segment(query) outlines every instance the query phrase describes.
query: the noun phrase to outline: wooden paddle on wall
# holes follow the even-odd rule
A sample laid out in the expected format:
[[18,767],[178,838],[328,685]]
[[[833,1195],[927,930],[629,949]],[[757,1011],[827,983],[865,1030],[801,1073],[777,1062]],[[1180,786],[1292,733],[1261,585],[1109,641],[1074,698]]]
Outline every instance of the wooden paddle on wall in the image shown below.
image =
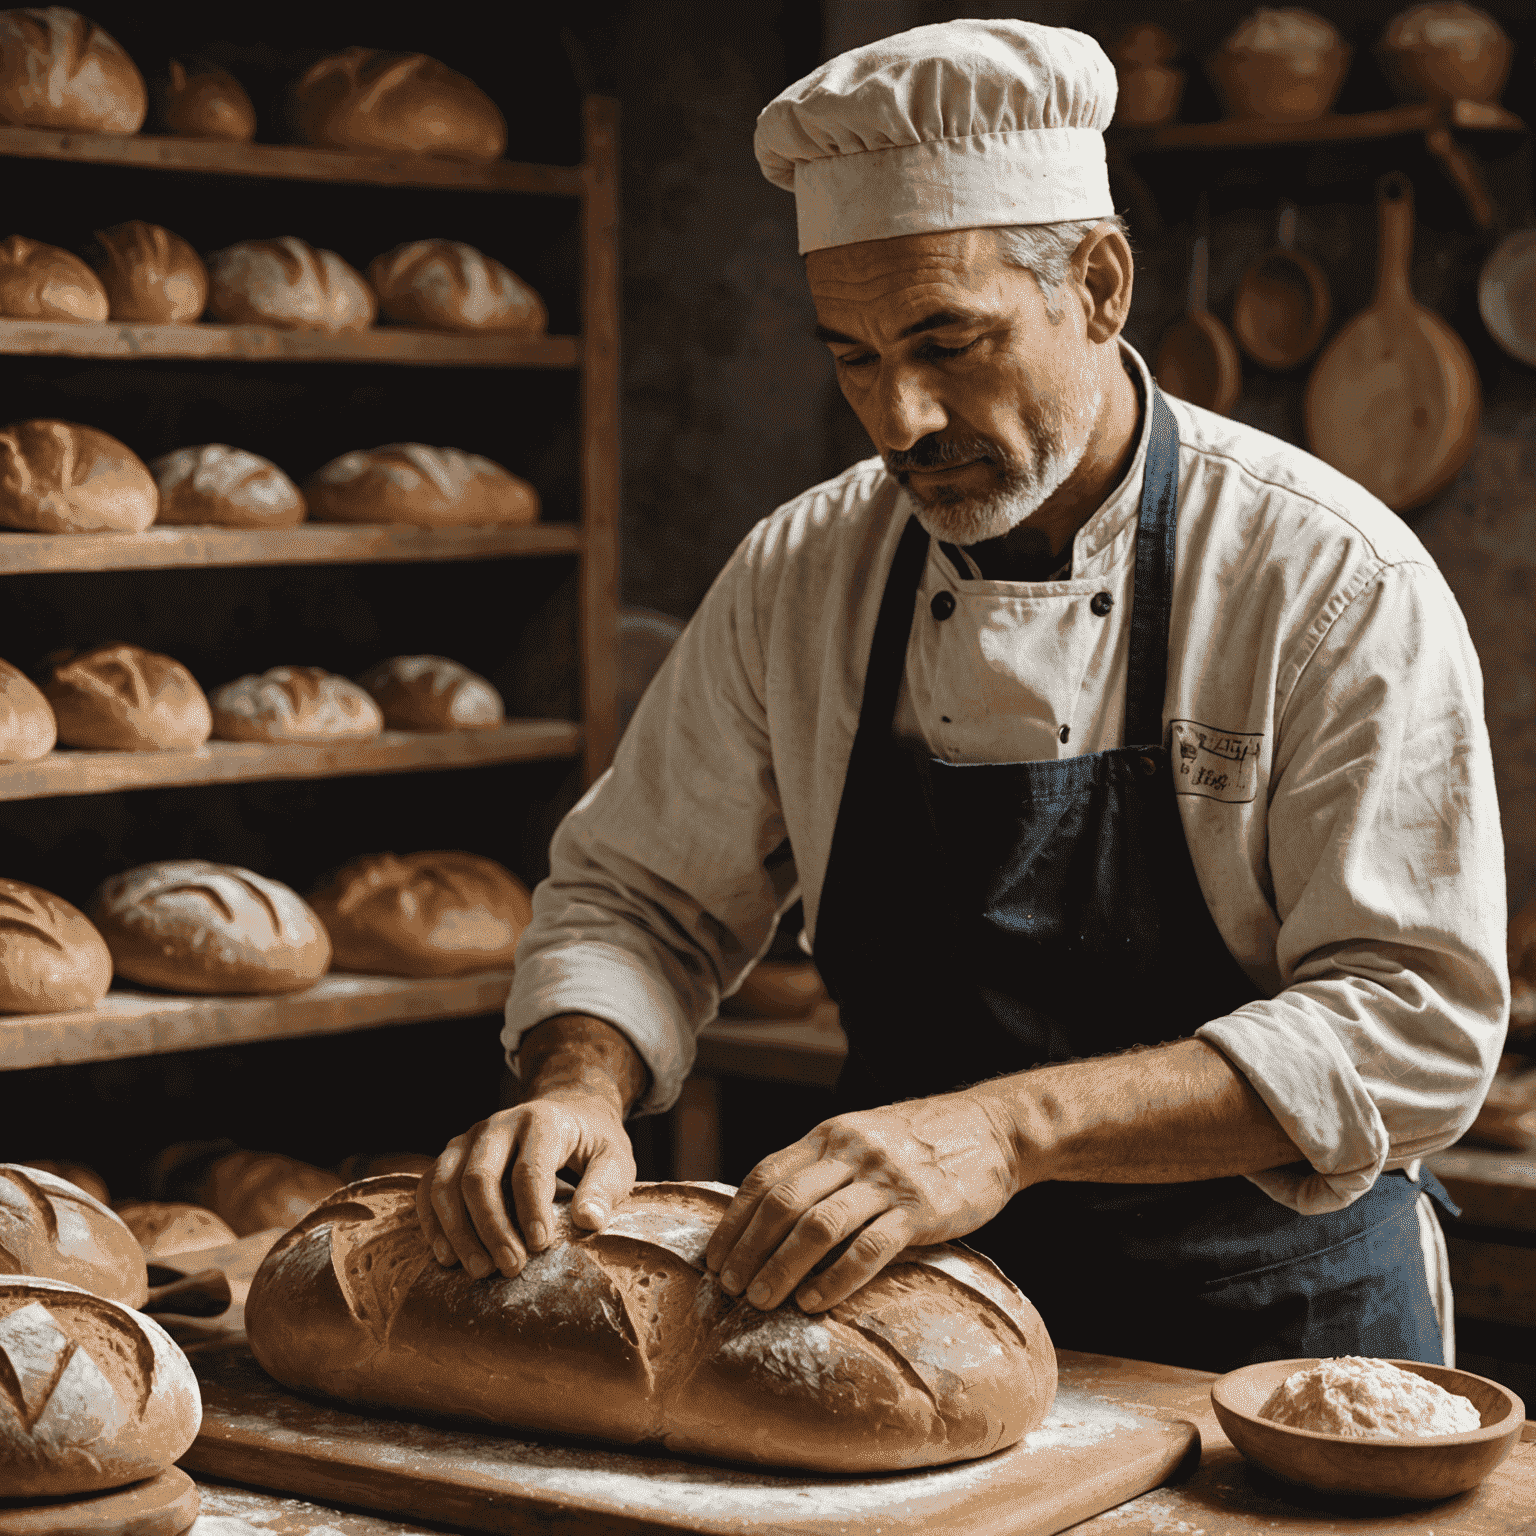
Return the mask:
[[1378,182],[1379,236],[1376,291],[1371,305],[1342,328],[1323,354],[1309,381],[1305,401],[1305,430],[1312,451],[1400,512],[1421,505],[1449,484],[1469,456],[1478,428],[1482,403],[1477,372],[1463,341],[1443,319],[1413,299],[1409,275],[1414,223],[1412,183],[1396,171]]

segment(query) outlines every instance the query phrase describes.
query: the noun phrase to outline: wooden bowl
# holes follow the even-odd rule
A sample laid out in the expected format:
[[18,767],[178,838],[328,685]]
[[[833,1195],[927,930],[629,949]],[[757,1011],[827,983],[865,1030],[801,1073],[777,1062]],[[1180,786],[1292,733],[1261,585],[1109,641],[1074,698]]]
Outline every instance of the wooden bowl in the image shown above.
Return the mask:
[[1353,50],[1340,43],[1325,50],[1286,53],[1221,50],[1209,60],[1209,70],[1228,117],[1277,123],[1296,123],[1314,120],[1330,111],[1347,73]]
[[1509,1455],[1521,1435],[1525,1413],[1523,1401],[1503,1385],[1468,1372],[1405,1360],[1388,1361],[1470,1399],[1482,1415],[1481,1429],[1435,1437],[1357,1438],[1295,1428],[1258,1417],[1258,1410],[1285,1379],[1320,1362],[1316,1359],[1293,1359],[1254,1364],[1223,1375],[1211,1385],[1211,1398],[1216,1417],[1233,1445],[1245,1456],[1278,1478],[1327,1493],[1419,1500],[1442,1499],[1476,1486]]

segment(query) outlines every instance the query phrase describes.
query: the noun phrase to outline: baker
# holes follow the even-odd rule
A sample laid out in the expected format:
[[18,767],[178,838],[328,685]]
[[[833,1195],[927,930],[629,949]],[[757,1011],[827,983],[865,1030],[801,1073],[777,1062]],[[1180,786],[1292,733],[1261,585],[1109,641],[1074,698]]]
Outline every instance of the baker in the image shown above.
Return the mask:
[[1263,1358],[1351,1354],[1442,1361],[1451,1323],[1442,1242],[1430,1202],[1447,1200],[1420,1160],[1462,1134],[1498,1059],[1507,1013],[1502,846],[1476,658],[1454,597],[1415,535],[1362,488],[1285,442],[1164,396],[1121,334],[1132,299],[1133,256],[1110,199],[1102,134],[1115,106],[1115,73],[1097,44],[1079,32],[1002,19],[923,27],[839,56],[787,90],[760,115],[755,147],[766,176],[794,193],[807,278],[842,390],[880,452],[758,523],[719,576],[643,701],[608,772],[560,825],[518,959],[504,1039],[526,1097],[452,1141],[420,1193],[420,1220],[441,1262],[511,1275],[549,1240],[556,1171],[579,1171],[573,1220],[596,1229],[635,1177],[624,1117],[667,1108],[691,1066],[695,1035],[770,942],[778,916],[803,895],[807,935],[850,1040],[838,1114],[752,1169],[714,1235],[706,1260],[725,1288],[759,1307],[830,1308],[908,1245],[965,1237],[994,1257],[1039,1307],[1057,1344],[1218,1370]]

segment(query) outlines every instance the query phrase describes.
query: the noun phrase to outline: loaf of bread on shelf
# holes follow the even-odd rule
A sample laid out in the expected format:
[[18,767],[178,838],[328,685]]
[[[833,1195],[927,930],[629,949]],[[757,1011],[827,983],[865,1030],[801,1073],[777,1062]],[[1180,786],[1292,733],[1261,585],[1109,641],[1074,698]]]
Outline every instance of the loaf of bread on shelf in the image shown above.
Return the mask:
[[168,64],[166,77],[158,83],[156,93],[157,117],[164,132],[177,136],[199,139],[247,142],[254,138],[257,122],[254,107],[242,83],[226,70],[207,64],[184,65],[180,60],[171,59]]
[[598,1234],[572,1227],[567,1199],[556,1205],[556,1238],[511,1281],[495,1274],[480,1281],[436,1263],[420,1232],[413,1176],[385,1176],[343,1188],[276,1243],[255,1277],[245,1308],[250,1348],[265,1371],[289,1387],[359,1405],[488,1421],[527,1433],[576,1435],[622,1444],[659,1444],[677,1453],[821,1472],[881,1472],[978,1458],[1013,1444],[1043,1420],[1057,1389],[1055,1352],[1035,1309],[987,1259],[957,1244],[907,1249],[848,1301],[811,1316],[790,1303],[765,1313],[724,1292],[706,1270],[702,1255],[733,1191],[716,1184],[638,1184]]
[[194,748],[203,744],[212,732],[212,716],[208,700],[188,669],[172,658],[132,644],[102,645],[72,656],[56,665],[44,691],[56,717],[59,742],[74,748],[117,751],[145,751]]
[[184,238],[163,227],[135,219],[95,233],[102,254],[96,269],[108,297],[111,320],[163,324],[194,322],[202,315],[208,296],[208,272],[200,256]]
[[292,118],[299,138],[313,145],[364,151],[432,155],[475,162],[491,162],[501,157],[506,145],[506,123],[499,109],[476,84],[438,61],[421,54],[395,54],[355,46],[315,63],[293,88]]
[[[198,1382],[183,1351],[154,1320],[114,1300],[55,1279],[0,1274],[0,1486],[8,1497],[27,1499],[63,1496],[121,1487],[160,1475],[188,1451],[200,1428],[202,1407]],[[28,1527],[56,1531],[64,1524]]]
[[151,462],[148,467],[159,487],[159,525],[209,525],[253,529],[287,528],[305,520],[306,501],[292,480],[274,463],[256,454],[224,444],[207,444],[180,448]]
[[110,1193],[106,1182],[97,1171],[85,1164],[69,1161],[45,1160],[25,1160],[20,1166],[44,1171],[75,1185],[104,1205],[110,1205]]
[[161,1151],[150,1167],[150,1183],[158,1193],[191,1201],[217,1214],[240,1238],[275,1227],[289,1228],[342,1186],[342,1180],[332,1172],[281,1153],[239,1149],[229,1141],[177,1143]]
[[147,1259],[154,1260],[203,1248],[219,1247],[237,1240],[237,1235],[221,1217],[205,1207],[187,1202],[173,1202],[130,1200],[115,1203],[114,1210],[133,1234]]
[[435,851],[398,856],[387,852],[349,861],[310,901],[332,941],[334,967],[343,971],[416,977],[448,976],[513,965],[517,943],[532,917],[530,895],[524,884],[496,861],[465,851]]
[[16,880],[0,878],[0,1013],[42,1014],[92,1008],[106,995],[112,976],[112,962],[102,935],[83,913],[61,898],[41,888]]
[[199,860],[171,860],[142,865],[106,880],[95,893],[89,910],[109,948],[116,974],[124,979],[175,992],[203,994],[280,994],[308,987],[325,974],[330,962],[330,943],[323,928],[305,902],[287,886],[243,868]]
[[137,133],[144,120],[148,103],[144,80],[129,55],[107,32],[75,11],[60,7],[0,10],[0,122],[37,128],[124,134]]
[[156,485],[146,466],[125,444],[94,428],[56,419],[34,419],[11,424],[0,430],[0,526],[38,533],[141,532],[153,523],[159,501]]
[[[149,1294],[145,1256],[129,1228],[105,1205],[71,1181],[30,1165],[0,1163],[0,1274],[27,1274],[68,1282],[131,1308],[140,1306]],[[3,1415],[4,1391],[0,1386],[0,1411]]]
[[212,696],[215,737],[230,741],[321,742],[373,739],[384,727],[382,712],[366,690],[346,678],[315,667],[278,666],[262,674],[246,675],[216,689]]
[[377,295],[382,312],[396,322],[449,332],[499,332],[535,337],[545,334],[548,316],[540,295],[507,267],[465,243],[443,239],[411,241],[373,259],[366,274]]
[[85,262],[67,250],[13,234],[0,243],[0,316],[16,319],[35,319],[76,322],[103,322],[109,317],[109,297],[101,281]]
[[356,679],[380,705],[387,729],[436,732],[495,728],[505,721],[503,698],[490,682],[459,663],[443,657],[427,655],[396,656],[375,665]]
[[52,710],[40,689],[19,669],[0,659],[0,762],[31,761],[42,757],[52,750],[56,740],[56,724]]
[[453,448],[436,448],[410,442],[348,452],[327,463],[305,483],[304,491],[313,520],[358,523],[404,523],[427,527],[441,527],[532,524],[539,518],[539,497],[533,486],[488,458]]
[[211,318],[228,323],[265,325],[281,329],[314,330],[335,334],[366,330],[376,317],[376,297],[362,276],[335,252],[316,248],[293,236],[240,242],[212,254],[209,259],[210,289],[208,309]]

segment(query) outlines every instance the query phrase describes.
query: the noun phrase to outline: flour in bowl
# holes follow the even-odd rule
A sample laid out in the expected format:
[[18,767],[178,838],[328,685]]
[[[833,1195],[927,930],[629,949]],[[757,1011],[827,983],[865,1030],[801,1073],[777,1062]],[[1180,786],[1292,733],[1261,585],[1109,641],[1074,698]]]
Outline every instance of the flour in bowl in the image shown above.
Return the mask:
[[1348,1356],[1326,1359],[1285,1379],[1259,1410],[1258,1417],[1285,1425],[1323,1433],[1360,1437],[1431,1436],[1460,1433],[1481,1427],[1481,1415],[1469,1398],[1451,1393],[1431,1380],[1378,1359]]

